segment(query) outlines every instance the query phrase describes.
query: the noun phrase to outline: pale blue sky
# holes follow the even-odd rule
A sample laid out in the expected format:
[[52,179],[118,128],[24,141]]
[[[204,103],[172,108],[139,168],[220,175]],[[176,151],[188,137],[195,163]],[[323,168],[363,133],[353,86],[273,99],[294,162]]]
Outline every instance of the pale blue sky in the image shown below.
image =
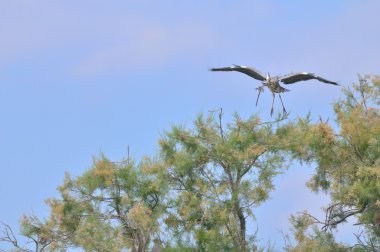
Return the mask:
[[[240,64],[253,66],[265,73],[280,74],[301,71],[310,71],[346,86],[357,80],[357,74],[379,73],[380,1],[191,1],[53,1],[29,1],[13,0],[0,2],[0,170],[0,219],[17,229],[19,217],[26,212],[44,216],[49,213],[43,199],[57,196],[56,187],[62,183],[65,170],[76,176],[91,166],[92,156],[102,151],[113,160],[118,160],[125,156],[129,144],[133,156],[137,158],[157,153],[159,135],[173,123],[191,123],[198,113],[223,107],[226,120],[231,119],[232,112],[239,112],[244,118],[256,112],[268,120],[272,95],[267,91],[261,95],[259,106],[255,107],[257,81],[237,73],[212,73],[207,68]],[[308,209],[312,213],[321,214],[320,209],[328,201],[324,196],[311,193],[303,186],[313,169],[295,164],[287,174],[276,179],[278,185],[271,200],[256,211],[259,225],[259,238],[265,243],[269,238],[280,248],[283,242],[280,230],[287,232],[289,214]],[[332,116],[331,103],[341,96],[340,89],[313,81],[288,86],[291,91],[282,97],[292,117],[303,116],[310,110],[314,118]],[[344,240],[350,240],[351,230],[346,227],[339,236]]]

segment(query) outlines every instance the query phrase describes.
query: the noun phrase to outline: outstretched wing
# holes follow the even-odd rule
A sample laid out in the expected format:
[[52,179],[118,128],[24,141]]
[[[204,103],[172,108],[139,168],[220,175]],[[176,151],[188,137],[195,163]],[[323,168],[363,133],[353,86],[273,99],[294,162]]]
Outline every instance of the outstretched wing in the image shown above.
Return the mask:
[[309,80],[314,79],[318,80],[322,82],[335,85],[339,85],[338,83],[331,81],[327,80],[312,73],[301,72],[303,73],[300,73],[290,74],[279,78],[280,81],[285,84],[292,84],[296,82]]
[[263,81],[266,80],[266,77],[261,73],[257,70],[251,67],[249,67],[243,66],[235,65],[231,67],[217,68],[211,68],[210,71],[237,71],[245,74],[257,80]]

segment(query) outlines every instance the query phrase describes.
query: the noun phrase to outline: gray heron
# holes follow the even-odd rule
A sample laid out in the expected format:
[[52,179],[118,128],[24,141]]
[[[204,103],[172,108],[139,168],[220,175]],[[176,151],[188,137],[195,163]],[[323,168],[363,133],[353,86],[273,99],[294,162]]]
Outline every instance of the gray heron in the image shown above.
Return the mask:
[[286,110],[281,97],[281,93],[291,91],[281,86],[280,82],[284,84],[292,84],[300,81],[304,81],[314,79],[329,84],[335,85],[339,85],[338,83],[325,79],[316,75],[312,73],[302,72],[289,74],[284,76],[270,76],[269,73],[265,76],[259,71],[252,67],[242,66],[238,65],[234,65],[231,67],[215,68],[211,68],[210,71],[235,71],[243,73],[253,78],[262,82],[262,85],[256,89],[259,91],[256,102],[256,106],[257,106],[260,94],[264,91],[264,87],[266,87],[271,91],[273,96],[271,112],[271,117],[273,114],[273,109],[275,97],[276,92],[279,95],[283,109],[283,113],[287,114]]

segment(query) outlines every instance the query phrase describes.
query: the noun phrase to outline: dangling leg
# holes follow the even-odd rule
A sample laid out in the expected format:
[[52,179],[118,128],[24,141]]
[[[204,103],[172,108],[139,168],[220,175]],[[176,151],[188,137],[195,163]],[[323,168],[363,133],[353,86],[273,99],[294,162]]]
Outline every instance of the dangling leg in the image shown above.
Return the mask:
[[269,115],[273,116],[274,108],[274,107],[275,93],[272,93],[273,97],[272,103],[271,114]]
[[287,115],[287,112],[283,103],[280,92],[279,95],[283,108],[283,114],[286,115]]
[[263,93],[263,87],[258,87],[257,90],[259,91],[256,102],[256,106],[257,106],[260,94],[261,94],[262,91]]
[[261,90],[259,90],[259,91],[256,102],[256,106],[257,106],[260,94],[261,94]]

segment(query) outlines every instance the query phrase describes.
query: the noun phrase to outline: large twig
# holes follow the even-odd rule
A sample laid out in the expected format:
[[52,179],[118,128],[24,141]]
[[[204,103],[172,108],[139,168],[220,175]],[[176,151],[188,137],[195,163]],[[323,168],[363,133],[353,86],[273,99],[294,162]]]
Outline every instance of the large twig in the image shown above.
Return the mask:
[[309,217],[313,220],[313,224],[318,224],[323,225],[321,229],[325,231],[332,228],[345,221],[350,217],[363,212],[365,210],[366,206],[366,205],[359,209],[351,209],[344,211],[338,213],[338,214],[332,212],[334,211],[336,207],[342,207],[347,206],[351,207],[355,204],[349,204],[337,203],[330,206],[326,209],[326,214],[325,221],[322,221],[318,219],[310,214],[306,213],[297,213],[300,214],[305,215]]
[[0,222],[4,227],[3,232],[3,236],[0,237],[0,242],[5,242],[10,243],[21,252],[32,252],[32,250],[20,246],[16,237],[12,229],[9,225],[2,222]]

